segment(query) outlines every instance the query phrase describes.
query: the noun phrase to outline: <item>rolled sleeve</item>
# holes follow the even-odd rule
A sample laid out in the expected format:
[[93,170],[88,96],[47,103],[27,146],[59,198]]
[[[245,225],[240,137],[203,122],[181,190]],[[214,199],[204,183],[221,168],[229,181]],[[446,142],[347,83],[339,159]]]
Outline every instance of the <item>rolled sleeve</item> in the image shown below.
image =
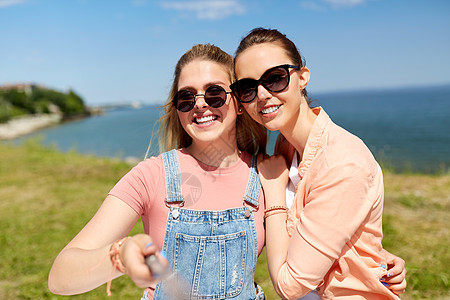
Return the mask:
[[368,198],[371,184],[371,178],[369,169],[355,164],[348,164],[327,168],[322,166],[312,182],[305,204],[291,239],[286,262],[279,271],[277,286],[286,299],[295,299],[307,293],[321,284],[325,276],[341,253],[346,243],[349,242],[368,217],[372,204]]

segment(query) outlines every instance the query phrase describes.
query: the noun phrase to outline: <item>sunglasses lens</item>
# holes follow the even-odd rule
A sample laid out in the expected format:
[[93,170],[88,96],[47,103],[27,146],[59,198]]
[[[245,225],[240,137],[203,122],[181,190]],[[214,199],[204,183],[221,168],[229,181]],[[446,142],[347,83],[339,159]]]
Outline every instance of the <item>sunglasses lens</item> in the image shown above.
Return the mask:
[[235,95],[238,99],[240,101],[246,103],[251,102],[256,96],[257,91],[258,81],[251,79],[244,79],[237,81],[232,87]]
[[194,107],[195,103],[195,98],[194,94],[188,91],[184,90],[180,90],[175,94],[174,101],[176,109],[182,112],[186,112],[191,110]]
[[261,78],[262,83],[265,88],[272,92],[279,92],[285,89],[289,83],[289,74],[287,69],[282,67],[277,67],[267,71]]
[[290,77],[289,74],[289,67],[291,66],[285,65],[274,67],[268,70],[263,74],[259,80],[249,79],[242,79],[237,81],[231,85],[233,92],[238,100],[244,103],[248,103],[252,101],[256,98],[258,87],[260,83],[270,92],[281,92],[288,86]]
[[215,85],[211,85],[213,86],[208,87],[204,95],[202,94],[195,95],[191,92],[187,90],[181,90],[176,93],[172,101],[175,105],[176,109],[182,112],[187,112],[193,109],[195,105],[196,101],[196,97],[200,96],[204,96],[205,102],[210,106],[214,108],[218,108],[224,105],[226,101],[227,97],[227,93],[223,87]]
[[213,107],[214,108],[218,108],[224,105],[227,96],[226,92],[222,87],[218,86],[211,86],[206,90],[205,95],[205,100],[209,106]]

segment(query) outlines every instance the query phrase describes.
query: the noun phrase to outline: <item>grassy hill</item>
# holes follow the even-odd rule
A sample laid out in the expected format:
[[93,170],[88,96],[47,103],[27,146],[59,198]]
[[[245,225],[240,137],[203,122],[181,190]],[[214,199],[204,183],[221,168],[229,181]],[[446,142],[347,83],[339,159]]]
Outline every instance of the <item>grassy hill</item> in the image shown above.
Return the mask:
[[[81,155],[74,152],[62,153],[54,149],[41,146],[36,142],[29,142],[21,146],[0,143],[0,286],[0,299],[63,299],[68,297],[52,295],[47,289],[47,276],[54,258],[72,237],[82,228],[95,212],[110,189],[131,167],[120,161]],[[399,174],[387,173],[385,177],[384,244],[385,248],[406,260],[408,287],[403,299],[450,299],[449,287],[450,245],[449,224],[450,176],[446,174],[439,175]],[[113,281],[111,299],[139,299],[142,291],[134,285],[126,276]],[[267,299],[278,299],[273,290],[265,265],[265,255],[261,254],[256,272],[256,281],[265,289]],[[106,299],[105,285],[87,294],[71,297],[75,299]],[[143,232],[140,222],[131,233]]]

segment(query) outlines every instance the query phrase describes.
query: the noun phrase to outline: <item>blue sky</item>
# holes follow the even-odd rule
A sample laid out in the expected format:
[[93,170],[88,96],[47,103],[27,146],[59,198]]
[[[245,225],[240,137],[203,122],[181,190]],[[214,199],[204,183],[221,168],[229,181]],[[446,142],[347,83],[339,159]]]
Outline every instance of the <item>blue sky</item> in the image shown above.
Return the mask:
[[0,84],[15,83],[37,83],[63,91],[72,88],[90,105],[139,100],[146,103],[160,104],[165,101],[170,87],[174,66],[181,55],[194,44],[210,42],[233,54],[241,38],[254,27],[277,28],[295,42],[304,56],[311,71],[309,94],[351,90],[437,85],[450,83],[450,1],[446,0],[264,0],[109,0],[0,0]]

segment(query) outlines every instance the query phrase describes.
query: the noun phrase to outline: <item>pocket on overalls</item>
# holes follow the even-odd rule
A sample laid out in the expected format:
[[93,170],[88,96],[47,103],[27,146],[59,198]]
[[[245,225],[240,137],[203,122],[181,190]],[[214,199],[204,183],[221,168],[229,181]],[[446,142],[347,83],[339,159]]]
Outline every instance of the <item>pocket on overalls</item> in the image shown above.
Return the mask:
[[211,298],[224,298],[233,297],[241,293],[244,284],[247,249],[247,238],[245,230],[231,234],[211,236],[196,236],[178,233],[176,235],[174,266],[175,271],[191,284],[191,288],[192,296],[200,296],[204,299]]

